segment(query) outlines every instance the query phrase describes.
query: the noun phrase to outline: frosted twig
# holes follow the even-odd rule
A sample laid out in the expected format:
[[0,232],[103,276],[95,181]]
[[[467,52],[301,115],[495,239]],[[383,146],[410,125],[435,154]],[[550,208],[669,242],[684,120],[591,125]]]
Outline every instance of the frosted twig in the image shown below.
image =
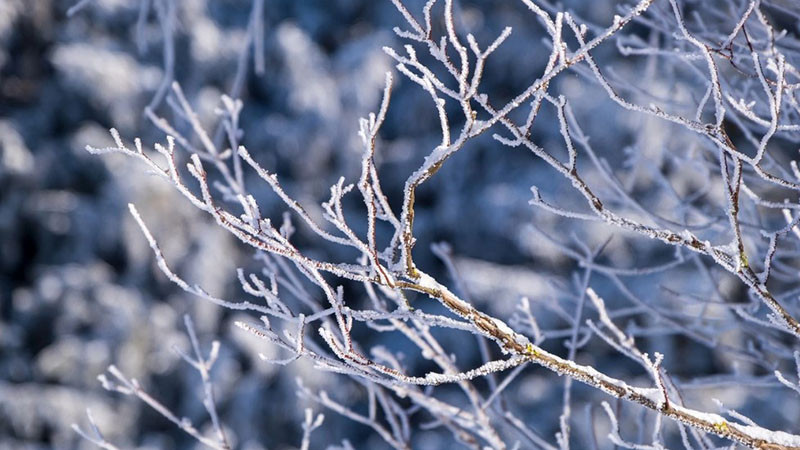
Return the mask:
[[209,414],[214,428],[217,435],[217,439],[221,447],[225,449],[231,448],[222,425],[218,416],[213,384],[210,375],[210,371],[217,359],[220,345],[218,341],[213,341],[208,357],[203,357],[201,352],[199,346],[193,323],[189,315],[184,315],[184,320],[190,340],[194,356],[192,357],[175,348],[176,352],[188,363],[200,373],[204,391],[203,404]]
[[[145,109],[146,112],[155,110],[161,103],[166,95],[168,90],[174,79],[175,63],[175,48],[174,37],[177,19],[176,14],[177,7],[174,0],[152,0],[162,33],[163,45],[163,57],[164,74],[160,83],[152,99]],[[145,13],[140,12],[140,17]]]
[[773,373],[780,383],[789,388],[800,394],[800,351],[795,351],[794,355],[795,365],[797,370],[797,374],[798,382],[793,383],[783,376],[783,374],[777,370]]
[[310,438],[313,431],[321,426],[324,420],[324,414],[319,414],[314,418],[312,410],[309,408],[305,408],[305,419],[303,423],[303,436],[300,448],[302,450],[308,450],[310,447]]
[[83,430],[76,424],[72,424],[72,429],[86,440],[105,450],[119,450],[119,448],[106,440],[96,423],[92,415],[91,410],[87,409],[86,411],[87,419],[91,428],[91,434]]
[[78,12],[86,7],[95,0],[79,0],[67,10],[67,17],[71,17],[78,13]]
[[189,435],[201,443],[213,449],[224,450],[230,448],[225,444],[209,438],[203,435],[195,427],[189,419],[185,417],[178,417],[164,405],[144,391],[137,380],[128,378],[113,365],[110,365],[107,370],[116,380],[116,382],[101,374],[98,378],[106,390],[118,392],[125,395],[132,395],[138,398]]

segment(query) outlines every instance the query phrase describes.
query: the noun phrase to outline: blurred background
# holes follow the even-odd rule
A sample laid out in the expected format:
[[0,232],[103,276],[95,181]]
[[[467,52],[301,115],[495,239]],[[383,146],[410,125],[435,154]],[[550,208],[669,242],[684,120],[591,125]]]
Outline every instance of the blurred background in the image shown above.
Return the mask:
[[[243,317],[182,293],[156,268],[150,248],[128,213],[127,203],[135,203],[174,269],[187,280],[222,298],[243,299],[235,268],[257,265],[250,252],[138,162],[118,155],[95,157],[83,150],[87,144],[99,147],[113,145],[107,130],[114,126],[128,143],[138,136],[148,146],[166,139],[143,115],[165,79],[165,35],[157,11],[173,14],[174,76],[209,129],[216,127],[221,94],[239,96],[245,105],[241,116],[242,142],[259,163],[277,173],[289,193],[316,214],[340,175],[354,182],[359,175],[362,144],[357,135],[359,118],[378,108],[386,71],[394,66],[381,47],[403,45],[391,30],[404,22],[389,0],[265,0],[262,13],[264,42],[253,47],[247,40],[254,2],[246,0],[153,1],[142,18],[140,1],[92,0],[68,14],[74,0],[1,0],[0,9],[0,449],[93,448],[69,427],[75,422],[86,428],[85,410],[89,407],[107,439],[123,448],[189,449],[200,445],[136,399],[104,392],[96,378],[112,362],[175,412],[207,428],[199,376],[171,348],[189,348],[182,315],[193,317],[201,344],[207,350],[214,339],[221,341],[221,356],[213,371],[222,419],[239,449],[298,448],[304,408],[326,413],[325,423],[312,440],[314,449],[348,440],[355,448],[384,448],[386,444],[368,429],[296,395],[298,376],[311,389],[325,389],[355,408],[364,403],[364,392],[302,359],[284,368],[260,361],[258,353],[277,358],[282,354],[232,325]],[[521,296],[545,301],[569,296],[579,265],[535,231],[543,227],[597,247],[613,234],[606,226],[581,223],[572,227],[528,206],[532,185],[569,203],[569,185],[561,182],[526,150],[499,147],[489,134],[471,143],[418,192],[416,264],[448,281],[448,274],[429,246],[447,241],[473,301],[500,316],[511,316]],[[481,88],[501,104],[526,87],[540,73],[549,53],[539,24],[521,2],[457,2],[459,27],[487,44],[509,25],[513,36],[492,56]],[[439,140],[438,119],[427,93],[396,75],[395,91],[377,155],[383,186],[392,202],[401,198],[403,182]],[[637,144],[636,133],[648,126],[651,143],[670,131],[659,124],[622,115],[599,89],[589,89],[572,73],[552,88],[580,99],[574,110],[600,119],[583,123],[593,142],[608,143],[611,165],[635,164],[622,149]],[[562,381],[542,369],[528,368],[518,380],[514,403],[549,441],[557,430]],[[651,345],[681,357],[678,374],[713,375],[730,369],[730,359],[671,335]],[[616,238],[607,245],[608,260],[626,266],[657,264],[670,259],[675,250],[660,244]],[[583,18],[599,24],[611,24],[617,2],[565,2]],[[632,363],[599,346],[583,361],[620,375],[630,373]],[[265,216],[278,219],[284,208],[253,173],[246,176]],[[753,414],[776,397],[728,391],[713,394]],[[562,146],[552,108],[543,111],[535,129],[537,142]],[[308,230],[298,230],[298,246],[340,260],[353,254],[321,245]],[[417,436],[416,448],[448,448],[453,439],[449,432],[433,429]],[[796,405],[760,418],[765,426],[784,427],[800,414]],[[478,350],[458,345],[458,335],[442,335],[442,345],[454,345],[463,361],[477,362]],[[556,309],[541,308],[540,321],[552,330],[569,324]],[[739,286],[719,276],[719,287],[733,300],[744,296]],[[618,72],[624,75],[644,70],[645,63],[619,59]],[[704,172],[699,170],[676,182],[691,190]],[[597,394],[576,385],[575,401],[584,403]],[[700,276],[695,268],[676,268],[684,281]],[[633,291],[647,292],[652,278],[628,284]],[[424,1],[403,2],[418,15]],[[652,91],[667,97],[670,86],[661,84]],[[246,64],[239,89],[235,77],[240,64]],[[614,59],[614,49],[602,47],[597,53]],[[168,115],[168,106],[161,100],[154,111]],[[363,334],[366,347],[382,339]],[[564,354],[562,342],[554,338],[552,348]],[[352,214],[360,214],[358,199],[352,198]],[[612,290],[611,281],[597,281]],[[430,419],[415,419],[415,427]]]

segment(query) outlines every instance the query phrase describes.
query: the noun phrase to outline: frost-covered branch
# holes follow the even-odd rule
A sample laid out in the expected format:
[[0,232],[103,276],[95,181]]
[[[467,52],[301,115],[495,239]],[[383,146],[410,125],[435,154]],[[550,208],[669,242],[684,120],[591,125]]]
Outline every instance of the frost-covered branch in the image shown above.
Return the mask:
[[[328,199],[311,208],[260,149],[245,149],[240,119],[243,66],[251,48],[259,73],[264,67],[261,44],[263,1],[253,3],[232,95],[221,97],[216,134],[208,132],[187,93],[169,72],[171,120],[157,110],[162,92],[146,115],[168,137],[151,152],[136,138],[132,150],[112,128],[113,147],[86,149],[93,154],[119,153],[138,160],[254,254],[253,268],[238,268],[236,279],[248,300],[225,300],[175,272],[139,210],[128,207],[164,275],[183,291],[218,306],[256,315],[235,321],[239,328],[277,349],[281,356],[260,358],[282,367],[305,359],[316,369],[347,378],[365,394],[365,408],[355,407],[325,391],[300,386],[300,395],[369,428],[393,448],[413,448],[412,416],[425,413],[425,429],[443,428],[468,447],[504,449],[527,445],[555,449],[504,399],[514,384],[537,365],[565,378],[556,444],[566,450],[577,437],[573,429],[574,380],[618,399],[617,410],[602,402],[611,425],[610,441],[619,446],[640,449],[666,449],[666,426],[676,427],[684,444],[693,439],[704,448],[716,445],[706,433],[755,449],[798,449],[800,436],[763,427],[739,413],[727,411],[732,420],[688,406],[682,395],[693,383],[671,378],[665,366],[678,363],[674,355],[639,350],[641,341],[675,335],[734,362],[775,374],[768,382],[798,391],[797,384],[777,369],[796,356],[800,331],[797,277],[800,170],[776,149],[785,140],[797,143],[799,73],[785,54],[784,35],[776,34],[756,0],[722,12],[699,6],[697,14],[687,14],[685,2],[642,0],[631,6],[619,5],[610,24],[594,24],[547,1],[522,0],[523,11],[539,25],[545,44],[541,65],[517,92],[491,97],[484,79],[514,34],[507,26],[485,40],[463,30],[454,1],[426,1],[421,20],[400,0],[391,1],[405,24],[394,31],[404,45],[384,48],[399,74],[421,93],[433,113],[432,137],[421,161],[389,189],[381,161],[383,128],[388,125],[400,91],[395,74],[386,72],[379,104],[357,122],[361,153],[360,168],[331,182]],[[453,290],[421,259],[418,195],[455,155],[474,143],[488,146],[498,154],[518,148],[558,187],[531,186],[534,219],[546,216],[555,231],[545,232],[536,223],[505,240],[517,242],[531,255],[548,245],[563,259],[555,271],[571,272],[564,282],[552,273],[546,285],[551,292],[516,295],[517,307],[502,304],[505,284],[544,275],[529,270],[515,277],[494,274],[488,294],[473,295],[473,285],[487,280],[481,269],[462,274],[454,249],[440,243],[432,247],[452,279]],[[178,418],[112,365],[105,388],[136,396],[205,445],[228,448],[209,375],[219,344],[204,357],[189,318],[185,319],[194,354],[181,356],[201,374],[205,405],[217,438],[204,437],[188,420]],[[646,369],[652,388],[602,371],[581,354],[593,341],[604,342]],[[622,407],[636,407],[642,431],[653,416],[652,438],[624,439],[620,419]],[[606,50],[644,61],[643,77],[633,83],[628,72],[604,65]],[[628,146],[618,149],[597,129],[610,128],[634,116],[620,132]],[[587,110],[580,103],[590,91],[621,116]],[[311,432],[323,424],[308,409],[300,448],[310,448]],[[422,370],[392,346],[398,338],[430,366]],[[669,87],[680,76],[694,81],[687,92],[670,98]],[[166,0],[156,3],[162,25],[175,26]],[[611,292],[608,304],[591,289],[599,278]],[[266,205],[287,210],[280,225],[273,223]],[[455,355],[474,346],[480,360],[459,360]],[[95,427],[93,434],[80,433],[99,446],[110,446]],[[393,344],[360,338],[366,333],[387,336]],[[677,69],[661,70],[662,59],[673,61]],[[749,293],[732,301],[736,286]],[[559,354],[558,339],[565,339],[566,354]],[[697,283],[679,283],[689,273]],[[459,224],[472,217],[462,209]],[[315,238],[321,252],[307,247]],[[625,331],[616,324],[629,320]]]

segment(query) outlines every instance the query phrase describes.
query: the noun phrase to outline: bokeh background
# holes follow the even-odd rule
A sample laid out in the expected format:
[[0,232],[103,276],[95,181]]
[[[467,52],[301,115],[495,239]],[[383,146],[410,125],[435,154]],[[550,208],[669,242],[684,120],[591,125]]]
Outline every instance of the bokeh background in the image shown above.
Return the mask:
[[[220,401],[220,415],[239,449],[297,448],[305,407],[326,413],[326,421],[313,440],[315,449],[347,440],[357,448],[382,448],[386,445],[370,430],[296,395],[298,376],[311,389],[325,389],[357,409],[365,393],[338,375],[318,371],[302,360],[285,367],[267,365],[257,353],[280,358],[281,354],[231,324],[243,317],[182,293],[158,270],[145,240],[127,212],[127,202],[136,204],[176,272],[218,296],[235,299],[244,297],[236,281],[236,268],[256,265],[251,253],[138,163],[117,155],[91,157],[83,147],[112,145],[107,130],[115,126],[128,142],[138,135],[148,146],[165,138],[143,115],[163,78],[163,34],[152,8],[138,29],[139,1],[93,0],[68,18],[72,0],[1,0],[0,11],[0,449],[92,448],[69,428],[74,422],[86,428],[85,410],[89,407],[107,439],[124,448],[192,448],[198,444],[136,399],[104,392],[96,378],[112,362],[176,412],[208,427],[200,398],[200,378],[171,348],[189,348],[181,316],[190,314],[206,350],[214,338],[221,342],[221,355],[213,373]],[[316,213],[339,175],[355,181],[361,166],[357,119],[378,108],[385,73],[394,66],[381,47],[403,45],[391,30],[403,20],[390,1],[340,0],[266,0],[264,7],[263,73],[255,73],[251,48],[241,96],[243,143],[261,164],[278,173],[288,192]],[[531,185],[568,200],[569,185],[562,185],[527,150],[502,148],[487,135],[472,142],[418,193],[416,263],[447,280],[447,271],[429,248],[435,242],[448,242],[473,301],[500,315],[511,315],[519,298],[556,299],[571,290],[577,264],[540,236],[531,224],[596,245],[612,234],[600,224],[571,228],[528,205]],[[175,74],[204,123],[214,129],[220,96],[231,91],[253,4],[248,0],[189,0],[176,2]],[[514,35],[491,57],[482,88],[500,104],[530,84],[549,56],[540,27],[521,2],[458,2],[458,26],[488,43],[507,25]],[[396,87],[378,155],[384,188],[392,201],[400,198],[403,182],[439,140],[437,116],[426,93],[396,75]],[[589,89],[570,75],[553,87],[581,99],[573,108],[595,118],[583,124],[592,141],[622,150],[646,126],[653,141],[669,132],[659,124],[622,115],[599,89]],[[562,381],[542,369],[528,368],[513,395],[522,415],[550,440],[558,428]],[[651,344],[668,354],[680,355],[678,374],[711,375],[727,372],[732,362],[678,336]],[[766,425],[785,427],[800,415],[797,405],[769,409],[773,396],[727,390],[713,393],[731,406],[744,405]],[[625,266],[655,264],[670,258],[674,250],[662,245],[617,239],[608,244],[609,258]],[[600,24],[611,23],[616,2],[566,2],[583,17]],[[609,349],[597,347],[585,361],[622,375],[633,366]],[[279,218],[283,207],[250,172],[247,178],[265,216]],[[547,109],[537,121],[536,139],[544,144],[560,142],[554,114]],[[451,435],[432,429],[416,438],[417,448],[450,448]],[[308,231],[298,230],[301,248],[339,258],[353,255],[320,245]],[[478,361],[477,346],[463,346],[463,337],[442,335],[442,345],[451,345],[466,363]],[[541,308],[541,321],[554,330],[567,324],[556,310]],[[734,300],[744,295],[735,283],[720,278],[721,289]],[[619,59],[620,74],[636,73],[645,66]],[[680,184],[691,190],[698,174],[675,172]],[[676,270],[685,286],[699,275],[690,267]],[[623,164],[627,154],[618,150],[603,154],[614,164]],[[586,401],[596,394],[576,385],[576,402]],[[654,281],[646,278],[628,287],[646,292]],[[411,11],[420,12],[423,1],[405,1]],[[365,347],[381,342],[365,333]],[[613,49],[600,48],[597,53],[613,58]],[[665,96],[669,86],[653,86]],[[557,338],[552,348],[565,352]],[[359,214],[357,197],[350,206]]]

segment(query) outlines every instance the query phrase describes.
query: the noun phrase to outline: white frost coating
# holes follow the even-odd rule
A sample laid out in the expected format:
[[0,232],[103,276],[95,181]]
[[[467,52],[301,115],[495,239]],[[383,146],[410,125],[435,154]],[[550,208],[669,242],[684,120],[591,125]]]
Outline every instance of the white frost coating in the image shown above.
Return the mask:
[[768,430],[761,427],[748,425],[740,425],[736,424],[735,427],[750,436],[776,444],[789,447],[800,447],[800,436],[791,434],[781,431]]
[[417,284],[425,288],[433,290],[440,290],[451,295],[455,297],[446,287],[441,285],[434,279],[425,273],[420,271],[419,274],[419,279],[417,280]]
[[769,430],[758,426],[748,425],[744,425],[732,422],[717,414],[709,413],[705,413],[689,409],[676,405],[671,405],[672,408],[680,412],[708,423],[715,424],[724,424],[742,432],[755,439],[759,439],[776,444],[791,447],[800,447],[800,436],[780,431]]
[[[590,376],[595,380],[603,382],[629,391],[639,391],[639,388],[635,388],[617,379],[609,377],[590,366],[584,366],[568,360],[562,360],[563,363],[573,368],[577,371],[585,373]],[[543,351],[540,352],[555,358],[559,357]]]
[[425,378],[409,378],[408,381],[418,384],[422,384],[437,385],[447,383],[451,383],[464,380],[468,380],[488,375],[492,373],[502,371],[520,364],[527,359],[519,357],[513,357],[507,360],[499,360],[491,361],[477,368],[464,372],[449,374],[436,373],[432,372],[426,374]]
[[630,390],[646,398],[656,404],[660,404],[663,400],[662,393],[659,389],[655,388],[648,388],[632,387],[628,386]]
[[[428,289],[441,291],[446,295],[468,306],[469,305],[431,277],[423,272],[420,272],[418,283],[421,286]],[[517,343],[525,347],[531,342],[528,339],[517,333],[504,322],[496,318],[491,319],[497,328],[505,335],[510,336],[514,336]]]

